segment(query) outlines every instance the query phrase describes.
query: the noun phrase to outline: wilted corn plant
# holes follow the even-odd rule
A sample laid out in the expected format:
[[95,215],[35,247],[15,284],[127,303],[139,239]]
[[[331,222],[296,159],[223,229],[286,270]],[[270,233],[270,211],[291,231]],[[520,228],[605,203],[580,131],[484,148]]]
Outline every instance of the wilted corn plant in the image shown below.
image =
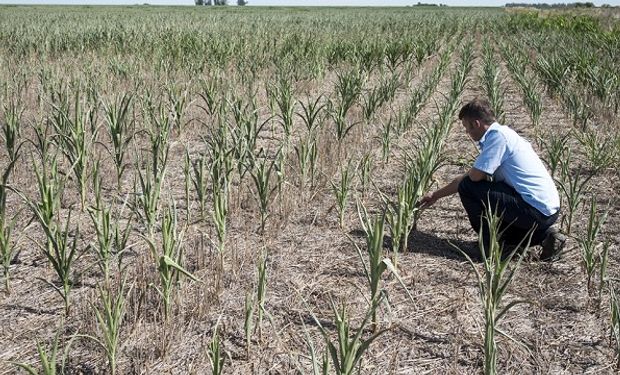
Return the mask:
[[135,121],[131,117],[133,95],[126,93],[121,96],[117,96],[111,103],[101,102],[105,113],[105,120],[106,128],[112,144],[112,149],[107,149],[113,159],[116,171],[117,183],[117,189],[120,190],[122,182],[122,176],[126,168],[125,157],[131,141],[134,136],[134,127]]
[[255,194],[254,196],[259,206],[260,218],[260,227],[259,229],[260,233],[264,234],[266,221],[269,216],[269,205],[272,193],[277,189],[277,186],[272,186],[271,179],[275,164],[275,160],[268,161],[266,156],[262,156],[259,161],[255,163],[255,168],[251,171],[251,176],[253,180],[255,189]]
[[620,298],[617,294],[615,287],[611,284],[609,288],[610,293],[611,315],[611,340],[615,341],[615,347],[616,365],[616,369],[620,369]]
[[[484,348],[484,374],[492,375],[497,374],[497,346],[495,338],[496,333],[504,334],[498,327],[501,318],[512,308],[518,304],[528,302],[521,300],[514,300],[503,306],[502,301],[522,261],[528,250],[533,231],[529,232],[513,250],[506,254],[503,247],[499,242],[502,235],[501,224],[501,219],[488,204],[481,218],[482,229],[479,235],[479,246],[483,262],[483,273],[479,271],[476,265],[468,255],[457,247],[470,264],[476,276],[484,312],[485,329]],[[488,244],[484,239],[483,231],[488,230]],[[516,255],[517,261],[511,266],[511,262]]]
[[212,369],[212,375],[221,375],[224,367],[225,362],[225,358],[222,352],[219,333],[219,327],[216,323],[212,339],[208,347],[208,355]]
[[403,281],[398,274],[396,269],[390,259],[384,258],[383,253],[385,215],[376,216],[371,219],[368,214],[364,205],[358,202],[357,206],[358,216],[366,237],[366,252],[368,256],[368,262],[364,261],[364,257],[362,251],[355,241],[348,235],[347,236],[354,245],[357,251],[363,266],[370,290],[370,307],[373,329],[377,329],[377,310],[380,302],[383,296],[383,291],[381,288],[381,281],[384,271],[389,270],[396,278],[404,289],[408,296],[413,302],[413,298],[406,287]]
[[201,155],[192,161],[190,161],[189,154],[187,154],[187,159],[191,166],[189,176],[197,196],[199,204],[201,219],[205,219],[206,206],[208,191],[207,170],[206,172],[207,163],[205,155]]
[[169,319],[172,311],[172,301],[173,293],[180,280],[181,276],[185,276],[195,281],[199,281],[196,277],[183,268],[183,240],[184,230],[177,229],[177,211],[175,205],[169,205],[165,211],[162,219],[161,238],[161,243],[158,247],[150,238],[144,237],[150,247],[153,257],[156,262],[160,280],[160,287],[156,288],[163,300],[164,316],[166,321]]
[[592,196],[590,203],[589,215],[586,230],[584,234],[576,238],[580,245],[582,252],[583,267],[586,274],[587,282],[587,289],[590,294],[593,292],[592,277],[597,269],[597,265],[601,265],[606,262],[603,261],[606,256],[606,251],[609,247],[603,247],[604,244],[598,241],[598,237],[606,220],[608,211],[599,214],[596,198]]
[[58,330],[51,342],[48,350],[38,340],[36,344],[38,358],[41,366],[40,371],[30,364],[18,362],[10,362],[26,371],[30,375],[55,375],[59,373],[64,373],[66,360],[69,356],[69,352],[74,339],[79,336],[74,336],[68,341],[60,358],[58,357],[62,330]]
[[[87,133],[87,125],[92,113],[97,110],[93,108],[83,109],[83,105],[79,89],[74,92],[73,108],[71,108],[67,92],[62,89],[56,93],[56,102],[53,106],[53,113],[51,119],[56,135],[56,139],[58,146],[69,162],[78,186],[82,210],[86,209],[86,205],[87,193],[86,189],[89,179],[91,152],[91,146],[97,136],[96,131],[90,134],[90,138]],[[90,128],[96,128],[92,123]]]
[[104,287],[98,287],[100,306],[93,304],[98,331],[98,337],[88,336],[100,345],[106,354],[110,374],[114,375],[116,372],[118,351],[121,343],[121,328],[123,324],[126,309],[125,308],[126,296],[130,294],[132,288],[126,289],[126,283],[124,279],[115,291],[111,290],[109,285]]
[[305,324],[302,319],[302,323],[304,330],[304,340],[308,349],[310,352],[310,358],[312,366],[312,375],[328,375],[330,368],[329,364],[330,358],[329,349],[325,350],[322,356],[320,364],[313,340],[310,337],[306,328]]
[[[5,208],[0,208],[0,261],[3,271],[3,276],[5,280],[5,289],[7,293],[10,293],[10,267],[16,255],[17,243],[12,237],[18,216],[16,215],[11,219],[7,221]],[[0,190],[4,189],[2,186]]]
[[370,184],[372,171],[373,167],[373,159],[371,153],[366,153],[361,159],[359,163],[357,168],[359,180],[361,186],[362,196],[366,196],[365,195]]
[[362,88],[366,80],[364,73],[359,69],[355,67],[351,70],[343,73],[338,73],[335,88],[337,96],[335,100],[328,100],[327,110],[335,125],[335,133],[339,146],[339,155],[340,153],[340,148],[344,139],[354,126],[358,125],[358,122],[352,122],[346,118],[349,111],[357,101],[361,93]]
[[488,39],[485,39],[483,43],[483,70],[481,75],[484,90],[496,117],[500,123],[504,123],[505,115],[503,108],[505,93],[501,86],[501,72],[494,56],[494,50]]
[[10,175],[12,172],[17,159],[12,160],[14,161],[10,161],[3,173],[0,182],[0,264],[3,270],[3,275],[5,279],[5,288],[8,294],[10,291],[10,266],[16,255],[17,243],[12,236],[18,218],[18,214],[15,214],[11,220],[8,216],[7,218],[6,202],[9,189],[8,187]]
[[254,317],[255,303],[253,298],[249,292],[246,295],[244,307],[244,327],[246,350],[246,356],[249,360],[250,356],[250,348],[251,344],[252,332],[254,328]]
[[257,266],[258,276],[256,288],[256,300],[258,316],[257,323],[257,328],[259,332],[259,336],[262,340],[263,319],[267,312],[265,308],[267,285],[267,265],[268,255],[266,251],[263,251],[258,260]]
[[384,122],[380,136],[382,149],[382,159],[384,163],[388,163],[389,161],[390,149],[393,135],[392,133],[393,123],[393,119],[391,118],[386,122]]
[[591,171],[596,174],[614,166],[617,151],[614,146],[615,140],[611,137],[593,130],[586,130],[584,133],[578,130],[573,132],[577,139],[584,149]]
[[93,174],[93,188],[95,205],[88,208],[89,215],[93,224],[96,236],[96,242],[91,245],[97,257],[97,263],[104,276],[105,283],[107,284],[110,278],[110,262],[114,256],[118,256],[118,265],[120,270],[122,254],[127,247],[127,243],[131,230],[131,226],[132,216],[128,218],[124,227],[121,224],[121,217],[126,201],[114,216],[112,207],[103,203],[101,195],[101,179],[98,168],[99,162],[96,162]]
[[305,193],[308,183],[311,188],[314,184],[314,176],[316,171],[317,151],[317,145],[316,136],[311,133],[305,139],[301,139],[299,145],[294,147],[295,153],[297,157],[297,163],[299,167],[299,187],[302,193],[302,198],[305,202]]
[[20,142],[21,134],[22,117],[24,110],[20,105],[19,101],[14,99],[12,100],[9,99],[3,107],[4,109],[4,122],[2,128],[2,134],[1,136],[4,142],[9,159],[9,163],[14,164],[18,157],[21,148],[24,142]]
[[570,170],[571,153],[570,154],[570,148],[565,159],[561,164],[561,179],[556,181],[559,185],[567,203],[567,211],[562,220],[563,228],[567,235],[571,234],[573,219],[579,208],[583,203],[583,195],[588,191],[588,183],[592,176],[593,175],[586,176],[585,177],[580,167],[573,176]]
[[301,118],[308,131],[309,134],[313,134],[317,128],[321,126],[323,119],[322,111],[323,111],[326,105],[320,103],[324,96],[320,95],[315,99],[307,98],[307,102],[300,101],[299,103],[302,110],[296,112],[296,115]]
[[71,230],[70,226],[71,212],[69,212],[64,229],[59,228],[55,225],[49,226],[43,223],[42,212],[34,209],[35,213],[45,232],[47,239],[47,245],[41,247],[46,257],[52,266],[60,281],[61,285],[60,287],[54,283],[46,281],[63,298],[65,310],[65,314],[69,315],[70,303],[70,292],[74,282],[72,277],[73,271],[73,263],[80,254],[78,254],[79,226],[75,229],[72,242],[69,238]]
[[341,173],[339,186],[332,182],[330,182],[334,195],[336,199],[336,207],[338,212],[339,224],[340,228],[343,228],[344,217],[348,203],[351,187],[351,183],[353,179],[353,174],[351,170],[351,162],[349,161],[345,167],[341,167]]
[[[230,106],[233,115],[234,123],[228,123],[228,130],[217,130],[223,135],[219,135],[218,141],[224,141],[221,146],[222,147],[228,144],[228,139],[227,135],[229,132],[232,145],[232,154],[237,163],[237,168],[240,180],[243,181],[246,173],[254,167],[254,157],[258,136],[267,123],[271,122],[271,116],[261,123],[259,119],[259,115],[254,97],[245,105],[242,99],[237,98]],[[224,124],[220,124],[219,128],[223,128]]]
[[69,212],[64,229],[57,223],[56,216],[60,209],[60,203],[62,195],[64,181],[62,181],[58,173],[56,159],[48,160],[51,165],[50,172],[45,161],[41,172],[35,163],[35,172],[38,184],[40,202],[35,202],[29,199],[22,193],[13,189],[27,204],[44,231],[46,238],[46,246],[41,246],[41,250],[52,266],[61,283],[60,287],[51,282],[46,281],[63,299],[65,307],[65,313],[68,314],[70,305],[69,295],[73,282],[71,275],[73,263],[79,255],[77,245],[79,237],[79,225],[75,230],[72,243],[69,239],[71,212]]
[[555,177],[556,172],[561,163],[566,157],[569,152],[567,142],[571,133],[568,133],[562,136],[558,136],[553,134],[547,134],[543,139],[541,136],[541,142],[543,147],[545,151],[546,156],[545,160],[550,170],[552,177]]
[[277,79],[277,84],[268,88],[268,95],[271,101],[277,105],[277,111],[276,116],[284,132],[285,138],[285,144],[288,144],[293,128],[293,124],[295,113],[296,100],[293,96],[293,88],[291,83],[286,77],[282,76]]
[[171,83],[167,85],[166,90],[171,109],[172,119],[173,124],[178,130],[180,132],[186,124],[183,122],[186,110],[190,103],[189,98],[189,90],[182,85],[175,83]]
[[370,317],[374,314],[374,310],[372,306],[365,315],[356,333],[352,333],[350,319],[345,303],[339,309],[332,300],[332,308],[334,316],[334,325],[337,331],[337,339],[335,343],[333,342],[329,331],[325,328],[313,313],[312,316],[320,330],[325,340],[328,352],[337,375],[351,375],[355,373],[356,366],[360,363],[362,357],[372,343],[387,330],[379,330],[366,339],[361,338]]
[[543,107],[542,98],[539,87],[537,85],[534,77],[524,79],[525,84],[522,86],[523,94],[523,99],[526,106],[529,112],[530,117],[533,126],[535,130],[539,128],[540,119],[542,115]]
[[[260,254],[257,263],[257,276],[255,297],[248,293],[246,295],[244,309],[244,326],[246,346],[246,354],[249,359],[252,335],[258,331],[259,340],[262,340],[263,320],[265,316],[270,317],[265,308],[267,285],[267,266],[268,254],[266,250],[263,250]],[[254,316],[256,311],[257,313],[256,323]]]

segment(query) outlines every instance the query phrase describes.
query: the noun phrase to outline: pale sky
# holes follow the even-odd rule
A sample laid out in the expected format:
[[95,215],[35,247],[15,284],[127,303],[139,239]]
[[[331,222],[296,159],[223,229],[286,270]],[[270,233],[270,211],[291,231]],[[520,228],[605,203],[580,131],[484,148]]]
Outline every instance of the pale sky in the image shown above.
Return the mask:
[[[565,3],[574,2],[573,0],[559,1],[497,0],[484,1],[478,0],[373,0],[315,0],[311,1],[305,0],[249,0],[248,5],[263,6],[312,6],[310,5],[322,6],[403,6],[415,4],[419,1],[426,3],[441,3],[453,6],[501,6],[508,2],[531,3]],[[135,4],[148,3],[154,5],[194,5],[194,0],[82,0],[0,0],[0,4],[71,4],[96,5],[103,4],[110,5]],[[620,0],[609,0],[607,1],[591,1],[597,5],[608,4],[616,6],[620,6]],[[229,1],[233,5],[236,1]]]

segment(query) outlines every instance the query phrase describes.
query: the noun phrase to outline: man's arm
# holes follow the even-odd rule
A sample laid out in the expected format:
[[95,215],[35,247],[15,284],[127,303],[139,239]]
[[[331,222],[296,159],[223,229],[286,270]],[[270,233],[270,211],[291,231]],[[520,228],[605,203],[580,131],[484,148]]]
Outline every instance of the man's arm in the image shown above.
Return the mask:
[[453,181],[441,188],[433,192],[427,194],[421,199],[420,204],[420,208],[425,208],[430,206],[436,202],[437,200],[447,196],[452,195],[458,192],[458,187],[461,181],[467,176],[473,181],[476,182],[482,181],[488,179],[488,175],[485,173],[475,168],[471,168],[467,173],[457,176]]

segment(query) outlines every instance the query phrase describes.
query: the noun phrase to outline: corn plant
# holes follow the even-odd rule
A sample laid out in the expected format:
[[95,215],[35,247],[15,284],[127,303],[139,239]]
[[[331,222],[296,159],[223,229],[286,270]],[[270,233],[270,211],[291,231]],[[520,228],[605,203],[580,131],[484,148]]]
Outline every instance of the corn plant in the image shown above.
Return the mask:
[[212,370],[212,375],[221,375],[224,367],[225,362],[225,358],[223,355],[220,341],[219,332],[219,328],[216,324],[213,335],[212,339],[208,347],[208,354]]
[[538,83],[534,76],[530,77],[524,74],[518,77],[517,80],[522,90],[523,100],[533,125],[534,129],[538,129],[543,110],[543,97],[540,92],[541,91]]
[[367,123],[372,120],[377,110],[383,103],[384,99],[380,87],[374,87],[373,89],[369,90],[367,94],[362,96],[362,100],[361,102],[364,119]]
[[287,143],[293,130],[293,124],[295,113],[295,106],[297,102],[293,96],[293,88],[291,82],[283,77],[278,78],[278,84],[273,86],[269,91],[269,95],[271,99],[277,106],[278,111],[276,115],[285,135],[285,143]]
[[16,256],[17,243],[13,238],[13,232],[15,228],[18,216],[16,214],[10,221],[5,217],[6,213],[4,211],[0,213],[0,262],[3,272],[3,276],[5,280],[5,289],[7,293],[10,293],[10,267]]
[[181,85],[175,84],[174,83],[167,86],[167,92],[168,100],[170,104],[171,108],[172,121],[174,125],[179,131],[186,125],[183,120],[185,115],[186,110],[190,103],[189,100],[189,91]]
[[380,136],[382,149],[382,159],[384,163],[388,163],[389,161],[390,149],[393,135],[392,133],[393,121],[391,117],[387,122],[384,122]]
[[98,259],[97,263],[104,276],[104,281],[108,282],[110,274],[110,263],[113,253],[113,229],[111,209],[108,205],[108,207],[98,206],[100,207],[92,207],[88,209],[89,214],[95,230],[97,240],[95,245],[91,246]]
[[[467,254],[457,248],[468,261],[476,275],[481,301],[483,306],[485,327],[484,350],[484,374],[497,374],[497,345],[495,337],[496,333],[504,334],[498,326],[501,319],[509,310],[518,304],[528,302],[521,300],[515,300],[503,305],[503,300],[510,285],[529,247],[533,231],[529,232],[525,238],[509,253],[505,254],[500,241],[502,234],[501,227],[501,219],[488,204],[481,218],[481,230],[479,236],[479,246],[483,261],[483,272],[479,271],[477,266]],[[485,240],[483,232],[488,230],[488,240]],[[517,261],[511,267],[511,261],[516,255]],[[518,256],[517,253],[523,245],[523,250]]]
[[599,308],[602,301],[602,294],[605,287],[609,280],[607,273],[608,266],[609,252],[611,245],[610,241],[606,240],[602,245],[602,248],[600,256],[599,269],[599,274],[598,297],[598,302]]
[[263,319],[266,313],[267,313],[265,308],[267,285],[267,262],[268,258],[266,252],[263,252],[259,258],[257,265],[258,276],[257,285],[256,295],[257,313],[257,327],[259,331],[259,337],[263,338],[262,337],[262,327]]
[[161,185],[166,169],[169,157],[170,143],[170,137],[172,126],[172,121],[170,116],[161,104],[155,109],[148,109],[149,120],[146,131],[148,136],[151,156],[150,170],[155,183]]
[[201,218],[205,219],[206,205],[208,193],[207,170],[206,172],[207,162],[205,156],[201,155],[191,162],[190,178],[198,199],[200,210]]
[[254,317],[255,303],[253,298],[250,293],[246,294],[244,309],[244,327],[246,350],[246,355],[249,360],[250,355],[250,351],[251,343],[252,332],[254,328]]
[[562,136],[558,136],[551,134],[547,134],[544,140],[541,137],[541,142],[546,155],[545,160],[550,169],[552,177],[555,177],[556,172],[561,163],[566,157],[569,151],[567,143],[570,133],[568,133]]
[[170,205],[164,212],[161,231],[161,243],[159,247],[149,238],[144,237],[150,247],[153,258],[156,262],[160,281],[160,287],[156,287],[163,301],[164,316],[166,321],[169,319],[172,311],[172,301],[173,293],[180,280],[181,276],[185,276],[194,281],[199,281],[196,277],[183,268],[183,240],[184,230],[177,229],[177,216],[176,207]]
[[146,226],[146,231],[151,238],[154,233],[154,228],[159,215],[159,203],[162,185],[165,171],[162,171],[158,174],[153,172],[150,165],[147,164],[144,171],[137,168],[136,180],[134,182],[134,191],[138,192],[135,197],[133,208],[134,213],[139,216]]
[[322,112],[325,108],[325,104],[320,103],[323,98],[320,94],[315,100],[308,98],[306,102],[301,101],[299,102],[301,110],[296,112],[296,115],[301,118],[308,131],[309,135],[310,134],[314,133],[316,129],[320,126],[323,119]]
[[69,238],[71,213],[69,212],[64,229],[60,228],[56,220],[56,215],[59,211],[63,187],[63,183],[58,174],[56,159],[49,160],[50,165],[50,171],[47,170],[48,166],[44,162],[42,171],[35,166],[39,192],[40,202],[33,202],[20,192],[15,190],[22,198],[33,212],[36,219],[43,228],[46,238],[46,245],[41,247],[42,252],[51,264],[61,283],[60,287],[50,282],[46,282],[60,294],[63,299],[65,307],[65,313],[69,314],[70,300],[70,293],[73,282],[71,276],[73,263],[78,255],[77,243],[79,235],[79,226],[76,230],[71,243]]
[[362,196],[365,196],[367,190],[370,184],[373,167],[373,159],[371,153],[366,153],[361,159],[359,163],[357,168],[359,180],[361,187],[362,192]]
[[0,262],[5,280],[5,286],[7,293],[10,293],[10,266],[16,256],[17,243],[12,237],[15,226],[17,221],[18,215],[14,215],[12,219],[7,218],[6,202],[7,196],[9,190],[8,185],[10,175],[16,162],[16,158],[12,161],[10,161],[2,175],[2,179],[0,182]]
[[10,362],[24,370],[30,375],[55,375],[64,373],[66,359],[69,357],[69,353],[73,340],[78,336],[73,336],[68,342],[64,349],[60,358],[59,357],[61,331],[59,330],[54,336],[50,344],[50,347],[46,349],[44,345],[37,341],[36,345],[38,358],[40,363],[40,371],[30,364],[17,362]]
[[583,196],[588,189],[588,183],[592,176],[593,175],[585,176],[579,168],[576,173],[571,176],[570,169],[570,162],[571,158],[569,153],[561,166],[561,179],[557,181],[566,200],[567,204],[567,211],[563,218],[562,222],[565,232],[570,235],[571,232],[573,219],[579,208],[583,203]]
[[69,237],[71,230],[70,226],[71,212],[69,212],[64,229],[59,228],[55,225],[51,226],[47,224],[43,221],[42,212],[33,207],[33,210],[44,230],[47,240],[47,246],[42,247],[43,252],[59,279],[61,285],[59,286],[52,282],[46,281],[62,298],[64,302],[65,312],[68,316],[70,305],[70,292],[74,282],[72,277],[73,271],[73,264],[79,255],[78,251],[79,229],[79,225],[74,232],[72,242]]
[[332,308],[334,316],[334,325],[337,331],[337,341],[333,342],[327,329],[322,325],[317,317],[313,313],[312,315],[325,340],[328,351],[332,361],[333,367],[337,375],[351,375],[355,373],[356,366],[360,363],[362,357],[372,343],[387,330],[379,330],[366,339],[362,337],[366,324],[373,313],[373,308],[369,309],[361,323],[359,328],[354,335],[351,329],[350,317],[344,304],[339,309],[332,300]]
[[554,53],[547,57],[539,55],[537,59],[535,68],[543,79],[545,84],[550,92],[554,94],[563,94],[565,87],[565,83],[569,78],[571,72],[570,67],[564,60]]
[[343,228],[344,217],[348,203],[351,189],[351,183],[353,179],[353,175],[350,169],[350,163],[348,163],[346,167],[342,168],[341,169],[340,183],[337,185],[330,181],[332,190],[336,199],[336,207],[338,212],[339,224],[340,227]]
[[[119,256],[119,269],[122,255],[127,246],[127,243],[131,228],[131,216],[128,220],[124,228],[120,225],[120,219],[123,209],[122,207],[116,217],[112,212],[112,208],[101,200],[101,189],[99,173],[97,167],[93,173],[93,189],[95,197],[95,205],[87,209],[95,230],[96,238],[96,242],[91,247],[97,257],[99,267],[104,276],[106,285],[110,279],[110,262],[114,256]],[[98,166],[98,162],[94,165]]]
[[24,110],[16,100],[9,100],[4,106],[4,122],[2,128],[2,133],[0,136],[4,142],[10,163],[12,163],[17,160],[23,142],[20,142],[21,134],[22,117]]
[[112,149],[108,149],[113,159],[116,171],[117,183],[117,189],[121,190],[122,176],[126,168],[125,158],[130,143],[134,136],[133,128],[134,126],[134,120],[130,118],[133,98],[131,94],[126,93],[121,96],[118,96],[110,103],[103,102],[102,104],[105,114],[105,125],[112,144]]
[[607,217],[607,212],[603,213],[598,213],[597,203],[594,195],[591,199],[587,226],[584,235],[578,237],[577,240],[580,245],[582,252],[583,267],[586,274],[588,292],[592,292],[592,277],[597,269],[596,266],[603,264],[603,252],[599,249],[604,245],[597,240],[598,237]]
[[611,335],[612,339],[615,343],[615,347],[614,347],[616,359],[616,368],[620,370],[620,298],[617,294],[615,287],[612,284],[609,288],[610,293],[611,315]]
[[354,126],[358,125],[358,122],[350,122],[347,118],[347,114],[356,102],[359,97],[366,78],[360,71],[355,69],[348,72],[338,74],[335,89],[337,96],[337,100],[328,100],[328,112],[334,122],[335,128],[335,134],[340,146],[344,139]]
[[264,233],[266,221],[269,216],[269,205],[272,193],[274,192],[277,187],[272,187],[270,179],[275,165],[275,161],[268,161],[266,157],[263,157],[257,162],[255,167],[252,171],[251,176],[253,180],[255,189],[255,198],[258,202],[261,222],[260,227],[260,233]]
[[300,140],[299,145],[294,147],[295,152],[297,159],[297,163],[299,167],[299,187],[303,194],[308,183],[310,187],[314,185],[314,176],[316,171],[317,151],[317,143],[315,137],[311,134],[304,139]]
[[354,244],[363,266],[370,290],[370,308],[372,325],[376,330],[377,324],[377,310],[384,293],[381,287],[381,281],[384,273],[387,269],[394,275],[405,290],[412,302],[413,298],[404,284],[392,262],[387,258],[383,258],[383,248],[385,217],[384,215],[378,216],[371,219],[368,215],[366,209],[362,204],[358,203],[357,209],[360,222],[366,237],[366,247],[367,261],[364,260],[363,252],[354,240],[347,235],[350,241]]
[[583,132],[586,132],[588,123],[594,116],[594,112],[590,105],[583,101],[581,93],[572,92],[572,91],[568,92],[564,95],[564,103],[566,107],[571,114],[573,119],[573,126],[579,129]]
[[199,94],[200,98],[204,101],[204,105],[198,105],[207,115],[212,115],[216,114],[221,106],[221,99],[218,95],[220,82],[216,79],[212,79],[208,81],[201,81],[201,91]]
[[614,138],[600,134],[593,131],[584,131],[586,132],[575,131],[576,138],[583,147],[590,167],[594,174],[607,169],[613,167],[616,157],[616,151],[614,145]]
[[505,93],[501,86],[501,72],[498,65],[495,61],[493,48],[486,38],[483,44],[483,65],[482,78],[484,90],[496,117],[500,123],[504,123],[505,115],[503,108],[504,102],[504,95]]
[[310,352],[309,356],[311,361],[312,367],[312,375],[328,375],[330,370],[329,361],[330,361],[329,350],[324,351],[320,364],[313,341],[310,337],[306,328],[305,324],[302,319],[302,324],[304,328],[304,340],[308,349]]
[[112,292],[109,288],[98,287],[100,306],[93,304],[99,336],[98,338],[88,336],[100,345],[106,354],[109,370],[112,375],[116,374],[117,360],[117,356],[121,341],[121,329],[126,311],[125,307],[126,297],[131,292],[131,288],[125,292],[126,286],[124,279],[116,291]]
[[[255,98],[245,104],[241,99],[237,99],[230,105],[234,119],[234,123],[229,124],[229,132],[232,143],[232,152],[234,157],[237,162],[237,167],[240,180],[243,180],[246,173],[252,169],[254,161],[254,156],[258,137],[263,128],[272,120],[271,116],[261,123],[259,119],[258,109],[256,107]],[[226,139],[226,137],[220,136],[220,138]]]
[[396,269],[398,266],[398,254],[401,250],[406,251],[409,234],[412,228],[413,213],[416,208],[416,202],[409,199],[416,196],[410,192],[414,187],[411,183],[406,183],[397,189],[397,197],[396,201],[390,201],[386,200],[388,208],[386,212],[386,219],[390,228],[392,249],[393,256],[392,261]]

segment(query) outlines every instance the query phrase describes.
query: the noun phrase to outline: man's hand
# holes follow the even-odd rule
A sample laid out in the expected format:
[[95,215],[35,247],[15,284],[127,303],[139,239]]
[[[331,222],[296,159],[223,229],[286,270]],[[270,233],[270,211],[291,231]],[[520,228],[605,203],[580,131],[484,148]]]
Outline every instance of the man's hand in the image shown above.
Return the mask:
[[429,207],[435,203],[438,199],[433,193],[434,192],[431,192],[427,194],[419,201],[418,206],[420,209],[424,209]]

